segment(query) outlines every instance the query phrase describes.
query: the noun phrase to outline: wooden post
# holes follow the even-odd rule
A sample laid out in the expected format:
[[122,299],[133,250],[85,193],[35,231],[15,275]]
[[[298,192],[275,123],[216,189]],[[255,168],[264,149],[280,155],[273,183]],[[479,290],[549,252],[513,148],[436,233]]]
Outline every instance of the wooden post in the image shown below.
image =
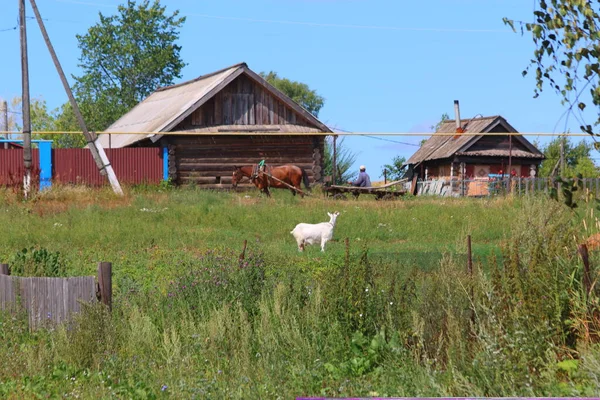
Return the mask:
[[589,297],[590,292],[592,287],[591,270],[589,259],[589,255],[587,246],[585,243],[578,246],[578,251],[582,259],[584,265],[583,284],[586,291],[586,295]]
[[387,169],[385,169],[383,170],[384,180],[384,184],[387,184]]
[[336,185],[338,183],[336,182],[337,176],[337,135],[333,135],[333,150],[332,171],[332,185]]
[[98,281],[100,297],[101,302],[109,307],[109,310],[112,310],[112,264],[109,262],[98,262]]
[[243,245],[243,249],[239,257],[239,267],[242,268],[243,262],[245,258],[245,253],[247,246],[247,241],[245,238]]
[[10,275],[9,266],[8,264],[0,264],[0,275]]
[[19,7],[20,42],[21,56],[22,99],[21,97],[22,109],[22,115],[23,153],[23,163],[24,167],[23,186],[24,197],[28,199],[31,187],[31,175],[32,159],[31,136],[30,101],[27,43],[25,5],[25,0],[19,0]]
[[[78,123],[87,142],[87,146],[99,170],[101,175],[107,176],[113,190],[118,195],[123,196],[124,194],[111,165],[102,146],[99,142],[95,132],[90,132],[87,127],[67,80],[61,65],[58,59],[55,51],[52,45],[36,3],[35,0],[30,0],[31,6],[43,37],[60,78],[72,108],[73,112]],[[24,0],[20,0],[23,4],[24,9]],[[23,98],[23,104],[25,103]]]

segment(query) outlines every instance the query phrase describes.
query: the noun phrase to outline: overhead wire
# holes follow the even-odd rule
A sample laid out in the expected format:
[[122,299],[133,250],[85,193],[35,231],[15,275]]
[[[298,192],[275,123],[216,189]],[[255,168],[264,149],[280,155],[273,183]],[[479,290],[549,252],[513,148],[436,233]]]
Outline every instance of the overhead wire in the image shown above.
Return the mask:
[[[385,138],[378,137],[373,135],[362,134],[358,134],[357,136],[361,136],[379,140],[386,141],[399,144],[420,147],[420,145],[419,144],[404,142],[394,140]],[[328,127],[333,130],[335,129],[344,133],[353,133],[352,131],[344,130],[344,129]]]
[[[340,23],[325,23],[305,21],[281,20],[262,19],[243,17],[237,17],[196,13],[185,13],[186,16],[214,19],[260,23],[264,23],[290,25],[296,25],[320,27],[352,29],[374,30],[397,31],[411,31],[434,32],[455,32],[478,33],[513,33],[508,29],[493,29],[461,28],[429,28],[407,27],[394,26],[372,25],[346,24]],[[116,8],[118,5],[85,1],[73,0],[54,0],[63,3],[67,3],[98,7],[105,7]]]

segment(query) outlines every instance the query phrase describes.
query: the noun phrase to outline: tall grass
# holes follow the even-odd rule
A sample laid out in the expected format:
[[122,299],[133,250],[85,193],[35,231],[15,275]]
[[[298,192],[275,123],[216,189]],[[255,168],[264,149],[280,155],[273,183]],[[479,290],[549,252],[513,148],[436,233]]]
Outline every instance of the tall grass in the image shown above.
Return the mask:
[[[441,199],[414,199],[392,202],[358,201],[336,202],[318,198],[299,200],[279,191],[272,200],[249,194],[212,193],[189,189],[157,193],[131,189],[124,200],[90,192],[103,201],[91,202],[66,192],[42,197],[33,204],[12,202],[10,195],[0,196],[0,224],[8,227],[7,240],[0,245],[0,258],[18,262],[23,247],[47,252],[70,275],[92,273],[95,261],[113,261],[115,296],[112,314],[99,305],[86,307],[69,328],[29,332],[22,316],[0,314],[0,355],[6,368],[0,369],[0,396],[18,398],[34,396],[96,398],[123,397],[224,398],[288,398],[300,395],[349,396],[596,396],[600,393],[597,289],[588,296],[582,286],[582,269],[575,249],[582,236],[581,218],[564,206],[541,198],[493,200]],[[341,211],[334,237],[323,254],[315,246],[300,255],[289,232],[297,222],[321,222],[331,210]],[[465,269],[465,235],[473,235],[476,273],[471,277]],[[248,240],[248,251],[241,261],[242,240]],[[57,211],[55,201],[70,205]]]

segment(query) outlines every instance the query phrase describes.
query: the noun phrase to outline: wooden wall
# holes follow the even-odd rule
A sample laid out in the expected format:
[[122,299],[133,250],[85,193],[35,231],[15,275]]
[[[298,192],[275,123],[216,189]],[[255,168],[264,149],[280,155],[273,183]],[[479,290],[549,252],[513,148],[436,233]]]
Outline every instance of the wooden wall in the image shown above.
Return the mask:
[[169,175],[172,180],[179,184],[195,183],[208,188],[230,188],[233,170],[234,166],[257,164],[262,158],[270,165],[293,164],[305,169],[310,179],[311,183],[322,180],[324,136],[259,136],[233,136],[216,134],[212,136],[170,136],[166,138],[169,150]]
[[294,111],[288,106],[279,100],[263,87],[245,75],[241,75],[233,81],[178,125],[175,130],[181,130],[220,125],[279,125],[294,124],[314,127],[307,119]]

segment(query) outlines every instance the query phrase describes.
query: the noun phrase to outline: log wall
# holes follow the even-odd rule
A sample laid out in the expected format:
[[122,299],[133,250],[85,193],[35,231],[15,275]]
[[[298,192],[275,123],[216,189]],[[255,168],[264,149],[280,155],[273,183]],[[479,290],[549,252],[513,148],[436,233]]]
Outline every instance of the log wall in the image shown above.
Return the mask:
[[256,164],[264,159],[268,165],[275,166],[285,164],[293,164],[305,169],[311,183],[322,181],[324,136],[259,136],[216,136],[171,136],[167,138],[169,151],[169,177],[178,184],[197,184],[209,188],[230,188],[234,166],[238,166]]

